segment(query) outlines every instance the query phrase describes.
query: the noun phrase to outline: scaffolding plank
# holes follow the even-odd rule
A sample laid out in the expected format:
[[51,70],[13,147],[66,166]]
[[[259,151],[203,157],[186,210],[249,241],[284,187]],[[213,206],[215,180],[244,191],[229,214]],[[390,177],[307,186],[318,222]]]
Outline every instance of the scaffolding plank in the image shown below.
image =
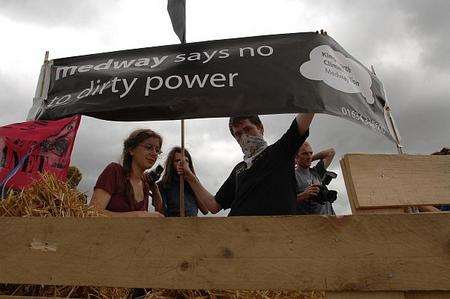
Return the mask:
[[349,169],[348,161],[349,159],[344,157],[344,158],[340,160],[341,169],[343,174],[345,184],[350,205],[353,215],[360,214],[364,214],[383,213],[387,214],[404,213],[404,208],[400,207],[401,208],[379,208],[359,209],[357,202],[357,197],[353,181],[352,175]]
[[358,154],[346,154],[343,159],[343,171],[348,192],[356,209],[364,209],[390,207],[419,206],[424,205],[450,204],[450,156],[412,155]]
[[382,214],[335,217],[329,216],[232,217],[224,218],[168,218],[164,219],[140,218],[24,218],[0,217],[0,282],[58,285],[83,285],[121,287],[144,287],[178,289],[251,289],[308,290],[338,291],[353,290],[376,291],[403,290],[450,290],[450,214],[433,213],[420,215],[403,214],[393,215]]

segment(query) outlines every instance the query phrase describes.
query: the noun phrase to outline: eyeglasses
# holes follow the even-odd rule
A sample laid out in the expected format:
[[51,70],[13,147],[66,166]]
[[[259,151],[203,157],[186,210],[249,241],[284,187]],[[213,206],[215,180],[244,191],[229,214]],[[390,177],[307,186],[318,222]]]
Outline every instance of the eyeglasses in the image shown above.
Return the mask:
[[158,146],[155,146],[151,144],[147,145],[143,144],[145,145],[140,144],[139,146],[143,147],[146,151],[151,152],[153,151],[158,155],[162,154],[162,152]]

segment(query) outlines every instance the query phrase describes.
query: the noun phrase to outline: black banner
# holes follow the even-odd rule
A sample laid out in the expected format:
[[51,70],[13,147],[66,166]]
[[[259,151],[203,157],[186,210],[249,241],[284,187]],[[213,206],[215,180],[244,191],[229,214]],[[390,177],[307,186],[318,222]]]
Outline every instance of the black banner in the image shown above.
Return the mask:
[[385,98],[382,84],[375,75],[350,55],[330,37],[311,32],[232,39],[120,51],[52,60],[47,67],[48,79],[44,85],[43,100],[37,103],[37,117],[41,119],[56,119],[81,114],[108,120],[127,121],[152,120],[166,120],[232,116],[252,114],[269,114],[311,112],[332,114],[356,122],[392,139],[384,115]]

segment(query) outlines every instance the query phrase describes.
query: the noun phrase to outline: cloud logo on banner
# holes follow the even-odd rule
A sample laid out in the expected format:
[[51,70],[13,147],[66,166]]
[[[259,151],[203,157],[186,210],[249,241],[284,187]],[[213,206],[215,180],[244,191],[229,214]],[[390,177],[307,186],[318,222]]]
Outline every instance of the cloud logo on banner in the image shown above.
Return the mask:
[[352,59],[345,57],[342,53],[335,51],[328,45],[322,45],[313,49],[310,54],[310,60],[304,63],[300,67],[300,73],[305,77],[311,80],[322,81],[331,87],[337,90],[348,93],[361,93],[368,104],[373,104],[374,102],[373,94],[370,88],[372,84],[371,74],[358,63]]

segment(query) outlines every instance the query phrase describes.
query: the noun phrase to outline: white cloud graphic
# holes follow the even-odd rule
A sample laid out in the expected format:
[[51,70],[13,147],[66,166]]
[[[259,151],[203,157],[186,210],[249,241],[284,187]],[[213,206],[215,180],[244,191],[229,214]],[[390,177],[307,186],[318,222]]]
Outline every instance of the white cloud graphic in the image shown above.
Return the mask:
[[367,70],[365,69],[358,63],[352,59],[345,57],[342,53],[335,51],[328,45],[322,45],[313,49],[310,54],[310,61],[303,63],[300,67],[300,73],[305,77],[312,80],[322,81],[331,87],[337,90],[348,93],[361,93],[369,105],[374,103],[373,93],[370,88],[372,84],[372,80]]

